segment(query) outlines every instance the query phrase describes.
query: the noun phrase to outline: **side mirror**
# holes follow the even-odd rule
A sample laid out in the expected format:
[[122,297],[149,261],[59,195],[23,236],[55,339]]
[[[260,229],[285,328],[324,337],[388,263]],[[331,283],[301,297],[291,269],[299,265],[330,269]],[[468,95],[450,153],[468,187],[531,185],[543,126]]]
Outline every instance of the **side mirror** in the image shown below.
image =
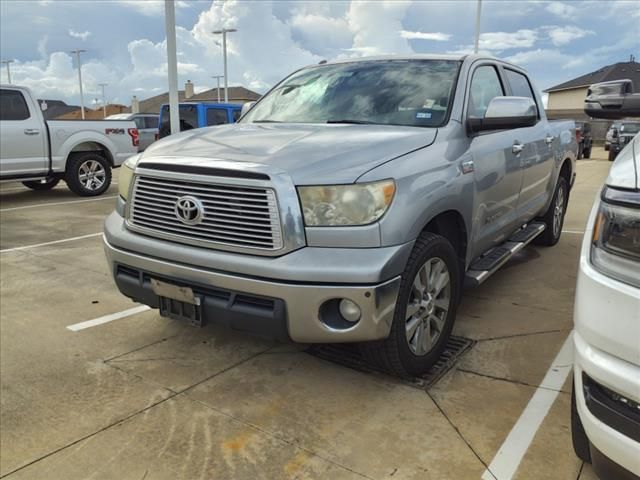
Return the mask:
[[250,101],[252,102],[247,102],[242,105],[241,110],[241,117],[242,117],[254,106],[256,102],[254,101]]
[[617,127],[616,129],[615,127],[612,131],[612,138],[618,138],[619,134]]
[[530,98],[524,97],[507,96],[509,97],[496,97],[491,100],[483,118],[476,118],[472,117],[468,118],[467,123],[468,127],[471,132],[477,132],[493,130],[500,130],[520,128],[534,126],[538,120],[536,103]]

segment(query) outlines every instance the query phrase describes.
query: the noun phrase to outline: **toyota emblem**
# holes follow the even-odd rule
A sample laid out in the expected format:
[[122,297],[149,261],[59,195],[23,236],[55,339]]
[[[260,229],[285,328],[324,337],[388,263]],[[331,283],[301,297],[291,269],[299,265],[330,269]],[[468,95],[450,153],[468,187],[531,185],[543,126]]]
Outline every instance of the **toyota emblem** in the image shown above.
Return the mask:
[[176,201],[174,209],[176,217],[183,223],[187,225],[196,225],[202,222],[204,211],[203,205],[200,200],[192,196],[182,196]]

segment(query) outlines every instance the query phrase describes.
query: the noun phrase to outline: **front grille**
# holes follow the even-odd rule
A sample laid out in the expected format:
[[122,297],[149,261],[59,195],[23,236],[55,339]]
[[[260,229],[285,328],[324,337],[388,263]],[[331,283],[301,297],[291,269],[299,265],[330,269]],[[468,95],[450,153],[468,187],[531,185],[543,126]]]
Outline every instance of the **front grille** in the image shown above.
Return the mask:
[[[129,225],[142,232],[176,241],[214,248],[218,246],[268,250],[280,250],[283,245],[281,228],[275,192],[271,188],[241,186],[177,180],[144,175],[136,177],[131,200],[128,219]],[[176,203],[183,196],[193,197],[202,204],[202,219],[195,225],[189,225],[180,220],[176,213]]]

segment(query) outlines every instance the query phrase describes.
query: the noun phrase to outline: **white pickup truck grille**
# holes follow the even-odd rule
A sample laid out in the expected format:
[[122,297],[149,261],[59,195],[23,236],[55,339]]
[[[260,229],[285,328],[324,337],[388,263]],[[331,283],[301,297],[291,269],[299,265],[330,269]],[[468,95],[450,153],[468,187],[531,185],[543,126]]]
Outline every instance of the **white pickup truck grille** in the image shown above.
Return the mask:
[[[243,249],[279,250],[283,245],[281,226],[275,192],[271,188],[204,183],[170,179],[144,175],[136,177],[129,211],[129,225],[144,233],[176,241],[214,248],[218,246],[235,247]],[[187,224],[184,217],[177,206],[180,200],[185,198],[193,204],[195,199],[200,217],[192,224]]]

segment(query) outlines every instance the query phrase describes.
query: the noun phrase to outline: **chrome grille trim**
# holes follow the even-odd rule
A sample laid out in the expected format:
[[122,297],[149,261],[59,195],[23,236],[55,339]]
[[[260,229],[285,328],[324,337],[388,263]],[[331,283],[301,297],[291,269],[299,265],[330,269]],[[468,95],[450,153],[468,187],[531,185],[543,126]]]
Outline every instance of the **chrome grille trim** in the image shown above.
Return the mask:
[[[127,225],[131,230],[173,241],[211,248],[270,255],[276,254],[284,248],[284,242],[278,202],[275,190],[265,182],[260,185],[242,185],[235,182],[226,183],[222,178],[212,184],[208,178],[199,178],[195,175],[187,179],[172,175],[146,171],[135,175],[126,214]],[[184,195],[198,198],[204,210],[202,221],[196,225],[187,225],[179,220],[174,209],[176,201]],[[247,184],[256,183],[248,180]]]

